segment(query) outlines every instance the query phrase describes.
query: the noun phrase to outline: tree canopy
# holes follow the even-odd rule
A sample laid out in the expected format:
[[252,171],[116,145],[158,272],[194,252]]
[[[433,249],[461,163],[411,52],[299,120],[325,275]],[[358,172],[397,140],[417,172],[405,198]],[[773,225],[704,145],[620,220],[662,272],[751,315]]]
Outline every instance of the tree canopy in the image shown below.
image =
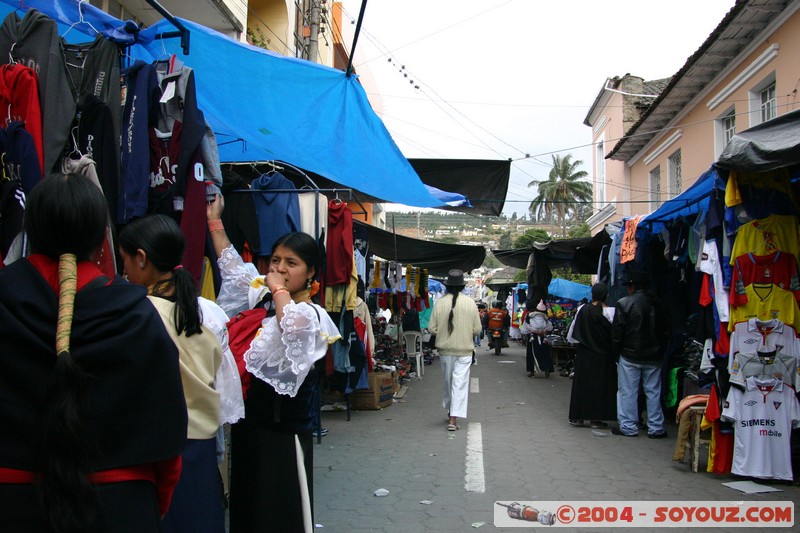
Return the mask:
[[540,242],[545,243],[550,241],[551,239],[550,235],[544,230],[540,228],[534,228],[532,229],[528,229],[525,233],[521,235],[514,241],[513,246],[514,249],[527,248],[531,247],[534,242]]
[[550,171],[547,180],[533,180],[528,184],[529,188],[536,187],[538,194],[530,204],[529,209],[531,216],[541,220],[557,221],[562,227],[562,236],[566,236],[566,223],[568,215],[575,215],[581,203],[591,201],[593,196],[591,183],[585,180],[588,175],[587,171],[577,169],[583,164],[582,160],[572,160],[572,155],[568,154],[564,156],[552,155],[553,167]]

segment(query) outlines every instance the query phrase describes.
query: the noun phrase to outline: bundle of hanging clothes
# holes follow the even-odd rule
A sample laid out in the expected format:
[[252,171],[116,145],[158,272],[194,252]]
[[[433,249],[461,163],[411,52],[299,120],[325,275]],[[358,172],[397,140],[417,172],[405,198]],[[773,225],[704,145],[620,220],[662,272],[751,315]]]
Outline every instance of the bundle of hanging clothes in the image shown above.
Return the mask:
[[[89,176],[104,192],[114,226],[122,225],[149,213],[168,214],[178,222],[188,242],[183,264],[200,285],[205,251],[205,205],[207,194],[218,192],[222,182],[215,137],[197,104],[193,71],[171,55],[149,64],[142,61],[131,62],[124,43],[117,42],[96,31],[89,22],[77,21],[60,37],[56,21],[32,8],[22,16],[15,10],[7,16],[0,27],[0,89],[0,107],[6,112],[0,133],[0,158],[2,162],[2,190],[0,242],[3,264],[8,264],[28,253],[21,226],[25,195],[42,179],[56,172],[73,172]],[[113,237],[115,228],[111,224],[99,264],[107,276],[117,273]],[[79,23],[97,35],[87,43],[70,44],[63,38]]]

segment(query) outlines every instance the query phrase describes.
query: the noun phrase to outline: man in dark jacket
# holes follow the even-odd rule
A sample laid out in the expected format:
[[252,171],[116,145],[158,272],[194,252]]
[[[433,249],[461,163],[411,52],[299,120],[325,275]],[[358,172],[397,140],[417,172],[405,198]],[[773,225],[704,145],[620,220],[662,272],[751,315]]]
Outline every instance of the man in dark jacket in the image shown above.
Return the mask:
[[620,428],[611,430],[616,435],[638,437],[638,401],[639,383],[642,383],[647,401],[648,438],[665,438],[664,416],[660,401],[661,391],[661,371],[664,349],[671,333],[668,315],[658,297],[647,289],[650,281],[644,273],[633,272],[627,282],[628,295],[617,302],[612,328],[613,351],[620,356],[617,369],[618,376],[617,415]]

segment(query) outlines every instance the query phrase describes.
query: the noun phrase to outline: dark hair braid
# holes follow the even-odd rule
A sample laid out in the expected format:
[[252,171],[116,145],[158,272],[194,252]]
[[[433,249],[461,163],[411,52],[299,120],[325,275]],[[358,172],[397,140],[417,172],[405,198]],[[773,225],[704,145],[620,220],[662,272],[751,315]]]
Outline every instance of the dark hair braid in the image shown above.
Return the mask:
[[457,299],[461,291],[461,287],[448,287],[447,289],[452,295],[452,302],[451,309],[449,314],[448,323],[448,334],[452,334],[454,329],[454,323],[453,325],[454,315],[454,311]]
[[96,439],[86,428],[84,417],[84,390],[88,377],[69,351],[77,281],[77,261],[87,259],[97,250],[105,237],[108,220],[108,206],[100,188],[84,176],[77,174],[55,174],[40,182],[28,196],[24,218],[24,225],[33,251],[59,260],[59,302],[56,332],[56,354],[52,372],[46,379],[46,393],[40,433],[43,478],[38,487],[46,528],[60,532],[81,532],[97,530],[97,496],[87,477]]

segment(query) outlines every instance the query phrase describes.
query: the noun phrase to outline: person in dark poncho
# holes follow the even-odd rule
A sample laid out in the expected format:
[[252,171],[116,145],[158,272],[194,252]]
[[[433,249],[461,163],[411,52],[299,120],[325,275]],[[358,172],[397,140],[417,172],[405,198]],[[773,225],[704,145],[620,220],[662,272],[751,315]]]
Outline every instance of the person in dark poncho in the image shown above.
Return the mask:
[[614,420],[616,416],[617,373],[611,335],[611,323],[615,310],[605,305],[608,294],[607,286],[603,283],[597,283],[591,288],[592,302],[581,307],[574,320],[573,338],[579,342],[576,359],[569,412],[569,424],[574,425],[581,425],[588,420],[592,428],[606,427],[604,420]]
[[119,277],[109,281],[97,267],[98,254],[106,234],[108,207],[100,188],[83,175],[52,175],[37,185],[28,198],[24,225],[34,253],[0,270],[0,531],[42,531],[85,532],[114,531],[161,532],[160,516],[166,512],[181,471],[181,455],[187,436],[187,409],[182,388],[178,352],[143,287],[132,286]]

